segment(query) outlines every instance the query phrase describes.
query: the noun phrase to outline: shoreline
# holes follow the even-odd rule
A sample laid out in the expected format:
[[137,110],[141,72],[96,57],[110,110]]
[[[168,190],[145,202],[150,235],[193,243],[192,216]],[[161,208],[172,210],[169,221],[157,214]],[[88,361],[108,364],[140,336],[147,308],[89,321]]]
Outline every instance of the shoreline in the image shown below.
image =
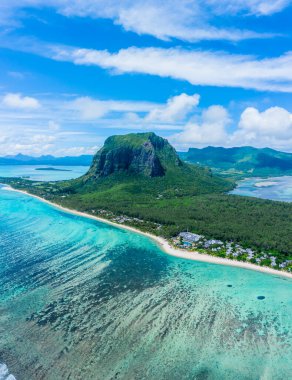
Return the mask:
[[67,213],[94,220],[114,226],[114,227],[124,229],[147,237],[156,242],[163,252],[171,256],[184,259],[190,260],[210,263],[212,264],[229,266],[256,271],[272,275],[280,276],[292,279],[292,273],[282,271],[268,267],[262,267],[252,263],[237,261],[226,258],[223,258],[200,253],[195,251],[187,251],[172,247],[167,240],[162,237],[157,236],[147,232],[142,231],[134,227],[116,223],[104,218],[103,218],[65,207],[47,200],[39,196],[27,192],[23,190],[16,189],[6,184],[2,184],[5,186],[11,191],[15,191],[32,197],[61,210]]

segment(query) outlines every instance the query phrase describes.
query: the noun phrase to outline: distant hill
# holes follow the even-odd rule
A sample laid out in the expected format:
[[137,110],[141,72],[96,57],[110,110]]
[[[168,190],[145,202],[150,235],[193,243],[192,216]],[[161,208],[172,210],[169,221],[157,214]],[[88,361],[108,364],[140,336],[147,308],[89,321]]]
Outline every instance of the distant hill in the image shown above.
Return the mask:
[[34,157],[21,154],[16,155],[0,157],[0,165],[43,165],[76,166],[90,166],[92,161],[93,156],[89,155],[74,156],[56,157],[49,155],[45,155],[38,157]]
[[268,148],[259,149],[251,147],[237,147],[233,148],[211,147],[207,147],[202,149],[190,148],[188,152],[180,152],[179,154],[180,158],[190,163],[194,163],[212,168],[216,173],[228,175],[245,176],[288,175],[292,175],[292,154],[278,151]]

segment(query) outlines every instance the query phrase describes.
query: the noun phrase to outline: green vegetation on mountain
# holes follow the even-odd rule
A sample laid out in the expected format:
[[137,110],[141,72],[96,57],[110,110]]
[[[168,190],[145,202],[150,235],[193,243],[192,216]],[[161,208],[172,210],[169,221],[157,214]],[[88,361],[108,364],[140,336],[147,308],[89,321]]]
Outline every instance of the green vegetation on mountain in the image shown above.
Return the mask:
[[167,141],[157,136],[153,133],[147,133],[145,134],[133,134],[122,136],[110,136],[105,142],[104,146],[95,156],[92,164],[87,176],[96,179],[99,177],[105,177],[113,173],[126,172],[130,174],[141,174],[150,177],[155,177],[164,176],[167,172],[173,168],[177,169],[180,167],[185,166],[177,156],[174,150]]
[[215,173],[227,176],[245,177],[252,176],[267,176],[288,175],[292,175],[292,154],[281,152],[268,148],[259,149],[251,147],[236,147],[232,148],[212,147],[207,147],[202,149],[191,148],[186,152],[180,152],[179,155],[182,159],[188,162],[210,167]]
[[13,186],[30,192],[67,207],[106,217],[125,216],[132,218],[128,223],[137,227],[165,237],[171,237],[182,231],[187,230],[204,235],[208,238],[213,238],[237,242],[244,246],[267,250],[287,259],[292,259],[292,204],[231,195],[226,193],[234,187],[234,182],[212,174],[210,169],[181,161],[174,149],[166,140],[151,133],[109,137],[106,141],[103,148],[95,155],[92,165],[86,175],[74,180],[58,182],[34,182],[17,179],[0,179]]

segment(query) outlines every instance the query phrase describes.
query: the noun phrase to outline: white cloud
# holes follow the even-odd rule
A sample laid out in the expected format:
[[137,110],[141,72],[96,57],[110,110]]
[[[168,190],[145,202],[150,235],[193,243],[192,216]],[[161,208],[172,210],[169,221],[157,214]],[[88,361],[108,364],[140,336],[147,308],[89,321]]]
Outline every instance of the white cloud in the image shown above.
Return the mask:
[[95,119],[103,117],[111,112],[115,112],[119,113],[146,112],[152,109],[154,105],[153,103],[143,102],[126,101],[102,100],[93,99],[89,97],[80,97],[72,101],[67,104],[67,108],[73,111],[77,111],[81,116],[85,120]]
[[237,41],[249,38],[258,38],[268,36],[251,31],[232,28],[218,28],[213,25],[213,18],[224,11],[224,15],[246,13],[244,14],[269,15],[280,11],[289,5],[289,0],[248,0],[244,1],[234,0],[222,0],[222,4],[214,0],[170,0],[166,1],[146,0],[61,0],[50,0],[49,5],[47,1],[41,0],[2,0],[0,4],[0,24],[17,25],[17,19],[23,17],[28,8],[52,7],[59,13],[68,17],[90,17],[94,19],[102,18],[111,19],[126,30],[141,34],[149,34],[161,39],[176,38],[191,41],[214,39],[218,40],[223,39],[231,41]]
[[258,2],[257,0],[252,0],[251,2],[253,6],[252,8],[251,6],[251,12],[252,12],[259,15],[269,15],[280,12],[281,11],[285,8],[292,4],[290,0],[263,0]]
[[[192,51],[174,48],[170,49],[152,48],[138,48],[134,47],[123,49],[116,53],[111,53],[105,50],[76,49],[67,47],[55,47],[46,50],[49,57],[56,60],[72,62],[77,65],[97,66],[108,69],[117,74],[126,73],[140,73],[172,78],[187,81],[194,85],[204,85],[238,87],[261,90],[292,92],[292,51],[275,58],[257,59],[256,57],[230,54],[222,52],[200,51]],[[38,53],[43,55],[43,50]]]
[[192,95],[188,95],[184,93],[173,97],[168,100],[166,105],[156,108],[152,109],[146,117],[146,121],[157,122],[175,122],[183,120],[199,103],[200,97],[198,94]]
[[0,101],[0,155],[22,153],[38,155],[43,154],[56,154],[60,155],[84,153],[92,153],[95,146],[101,146],[106,136],[117,133],[127,133],[131,130],[136,132],[149,131],[154,131],[167,137],[179,149],[187,149],[191,146],[200,147],[211,145],[227,147],[249,145],[259,147],[265,146],[288,151],[292,151],[292,115],[288,110],[278,107],[273,107],[263,110],[248,106],[237,119],[232,120],[227,109],[219,105],[213,105],[203,110],[199,105],[199,94],[181,94],[170,98],[163,103],[153,103],[138,101],[103,100],[86,97],[73,98],[69,95],[64,98],[57,96],[55,98],[41,97],[42,108],[36,109],[10,108]]
[[2,102],[4,105],[10,108],[20,109],[25,110],[37,109],[41,106],[39,102],[36,98],[25,96],[20,95],[22,94],[16,93],[8,93],[3,97]]
[[215,13],[234,14],[243,12],[260,16],[267,16],[281,11],[285,8],[290,5],[291,1],[289,0],[244,0],[246,1],[238,0],[207,0],[207,4],[211,5]]
[[46,144],[54,142],[56,140],[56,136],[49,135],[43,134],[36,134],[38,135],[33,135],[31,138],[31,142],[37,144],[45,143]]
[[223,146],[227,147],[240,146],[270,147],[281,150],[288,151],[292,151],[292,114],[285,109],[280,107],[272,107],[260,112],[258,109],[251,107],[246,108],[242,113],[236,129],[230,129],[231,120],[227,110],[220,106],[210,106],[207,110],[203,111],[199,122],[195,122],[189,121],[184,127],[181,132],[175,134],[170,137],[170,141],[179,149],[187,149],[190,147],[203,147],[208,145]]
[[102,146],[102,144],[98,145],[96,145],[87,147],[81,146],[76,146],[63,148],[56,150],[54,154],[57,156],[71,156],[90,155],[94,155]]
[[257,109],[252,107],[248,107],[241,115],[239,126],[242,130],[248,131],[252,131],[259,134],[264,135],[283,136],[283,135],[287,137],[287,133],[290,133],[292,138],[292,114],[285,109],[280,107],[272,107],[262,112],[258,111]]
[[164,103],[155,103],[139,101],[100,100],[87,97],[80,97],[66,103],[64,108],[71,111],[71,117],[89,122],[94,122],[96,126],[102,123],[102,128],[129,129],[154,130],[177,130],[182,122],[192,113],[196,110],[200,97],[198,94],[190,95],[183,93],[179,95],[171,97]]
[[145,121],[145,117],[154,109],[165,108],[167,104],[162,104],[139,101],[101,100],[88,97],[76,97],[72,99],[72,95],[68,94],[64,98],[57,96],[53,99],[47,96],[41,98],[42,107],[38,109],[9,108],[4,102],[0,102],[0,155],[13,154],[21,152],[27,154],[54,154],[63,155],[68,149],[68,154],[91,153],[96,144],[103,144],[99,134],[105,135],[132,130],[136,131],[153,130],[173,130],[178,128],[175,124],[163,122],[162,124]]
[[272,107],[261,112],[255,108],[251,107],[247,107],[241,115],[237,130],[229,137],[229,145],[249,145],[259,147],[271,147],[282,150],[291,151],[292,149],[292,114],[285,109],[280,107]]
[[190,121],[185,125],[184,129],[180,132],[171,136],[170,140],[173,144],[181,149],[186,149],[192,146],[220,145],[224,143],[228,137],[227,133],[226,128],[230,122],[230,118],[227,110],[223,107],[219,105],[214,105],[209,107],[205,110],[202,113],[200,122],[196,122]]
[[34,135],[33,132],[29,133],[16,131],[12,131],[6,138],[4,141],[0,141],[0,148],[1,156],[10,155],[21,153],[28,154],[34,154],[39,155],[47,153],[53,148],[53,143],[56,139],[56,136],[46,135]]
[[125,2],[119,7],[112,8],[113,12],[111,16],[117,24],[122,25],[126,31],[133,31],[139,34],[149,34],[161,39],[165,40],[173,38],[190,41],[207,40],[224,40],[237,41],[245,39],[266,37],[267,35],[245,30],[240,30],[233,28],[218,28],[211,25],[208,20],[213,12],[207,12],[202,1],[176,0],[170,0],[166,2],[159,2],[152,0],[144,1],[136,1]]

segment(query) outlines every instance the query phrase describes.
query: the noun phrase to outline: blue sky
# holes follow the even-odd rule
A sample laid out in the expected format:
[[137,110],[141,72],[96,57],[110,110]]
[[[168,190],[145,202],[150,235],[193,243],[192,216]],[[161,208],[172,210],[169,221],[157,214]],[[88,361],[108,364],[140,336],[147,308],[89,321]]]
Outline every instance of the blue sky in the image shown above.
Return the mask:
[[49,7],[44,0],[2,0],[0,6],[0,155],[22,153],[35,155],[46,154],[58,155],[91,153],[100,147],[108,135],[132,132],[153,131],[168,138],[180,151],[192,146],[236,146],[249,145],[261,147],[266,146],[292,152],[292,12],[291,1],[283,0],[220,0],[170,0],[166,1],[142,0],[107,1],[103,0],[51,0]]

